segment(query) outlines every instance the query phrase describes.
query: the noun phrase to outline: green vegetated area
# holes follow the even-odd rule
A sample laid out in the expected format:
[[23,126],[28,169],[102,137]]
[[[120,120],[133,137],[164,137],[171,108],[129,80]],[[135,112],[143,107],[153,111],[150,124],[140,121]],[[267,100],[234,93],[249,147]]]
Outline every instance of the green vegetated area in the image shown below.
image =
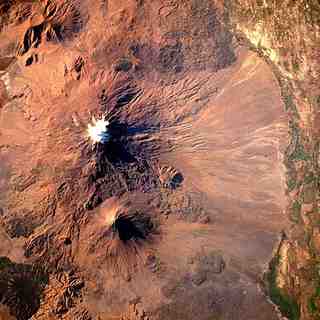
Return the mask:
[[[289,258],[290,272],[287,276],[285,287],[280,289],[277,284],[278,267],[281,260],[279,250],[270,263],[268,272],[265,276],[266,287],[271,300],[278,306],[282,314],[291,320],[302,319],[311,319],[320,320],[320,257],[319,246],[315,242],[315,231],[319,231],[320,225],[320,214],[318,206],[319,199],[320,173],[318,162],[320,138],[312,121],[306,124],[306,115],[301,113],[301,109],[311,115],[320,110],[320,90],[319,83],[320,71],[314,51],[320,44],[315,31],[320,25],[320,2],[316,0],[304,0],[300,1],[290,0],[235,0],[226,1],[227,10],[231,13],[231,25],[240,39],[244,38],[244,43],[248,44],[249,40],[245,39],[244,30],[254,31],[258,28],[270,46],[267,48],[258,43],[258,48],[249,42],[249,48],[255,51],[267,61],[272,69],[278,81],[285,110],[288,118],[289,142],[284,155],[284,163],[286,167],[286,177],[287,193],[291,200],[286,212],[292,223],[291,239],[294,244]],[[310,256],[302,269],[297,267],[297,249],[307,252]],[[277,52],[277,63],[272,62],[269,57],[271,50]],[[301,101],[304,105],[304,109],[301,108]]]
[[308,310],[316,319],[320,319],[320,312],[319,308],[320,298],[320,283],[318,283],[318,285],[315,290],[314,294],[309,298],[308,303]]
[[298,304],[296,300],[286,293],[280,288],[278,287],[277,282],[277,273],[279,263],[281,258],[278,252],[270,262],[269,266],[269,270],[265,276],[265,281],[266,279],[267,285],[268,293],[272,301],[277,305],[278,305],[279,309],[284,316],[291,320],[296,320],[300,319],[300,309]]

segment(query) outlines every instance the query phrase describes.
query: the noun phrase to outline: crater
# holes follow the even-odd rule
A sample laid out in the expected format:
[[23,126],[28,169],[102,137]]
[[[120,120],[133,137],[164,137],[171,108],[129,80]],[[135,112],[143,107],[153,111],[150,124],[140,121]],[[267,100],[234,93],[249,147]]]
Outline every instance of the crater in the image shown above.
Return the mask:
[[40,267],[34,267],[30,265],[16,264],[4,257],[0,257],[0,298],[3,304],[9,308],[11,314],[20,320],[28,320],[32,315],[36,313],[40,306],[40,301],[41,295],[48,282],[48,277]]
[[136,213],[128,214],[124,213],[120,213],[116,216],[111,228],[112,228],[114,234],[116,234],[119,238],[119,239],[125,243],[130,240],[135,241],[146,240],[148,236],[152,231],[153,225],[150,218],[146,215],[141,213],[135,212]]

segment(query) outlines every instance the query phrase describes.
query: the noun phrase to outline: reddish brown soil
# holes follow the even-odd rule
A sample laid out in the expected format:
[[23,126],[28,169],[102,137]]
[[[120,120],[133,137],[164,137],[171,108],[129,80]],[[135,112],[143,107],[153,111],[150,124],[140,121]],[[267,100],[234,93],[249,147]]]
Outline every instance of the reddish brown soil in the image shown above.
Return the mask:
[[[50,280],[44,291],[40,307],[32,319],[204,319],[268,320],[277,319],[277,313],[259,287],[262,275],[287,221],[283,214],[285,201],[281,160],[287,129],[278,87],[272,72],[263,60],[237,43],[225,22],[226,15],[220,1],[60,1],[12,2],[8,15],[3,15],[0,50],[0,142],[1,238],[0,253],[17,263],[41,265],[49,275]],[[111,237],[110,220],[113,214],[122,210],[127,213],[138,212],[149,217],[153,226],[145,237],[124,242]],[[86,126],[93,115],[110,114],[116,137],[109,145],[93,148],[86,134]]]

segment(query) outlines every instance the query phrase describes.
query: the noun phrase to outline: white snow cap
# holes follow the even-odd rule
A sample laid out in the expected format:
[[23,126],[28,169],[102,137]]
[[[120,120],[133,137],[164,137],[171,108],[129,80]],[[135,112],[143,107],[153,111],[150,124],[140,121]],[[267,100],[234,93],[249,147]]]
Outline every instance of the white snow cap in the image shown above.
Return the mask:
[[88,125],[87,132],[93,144],[100,143],[104,144],[110,140],[110,135],[108,131],[109,122],[108,120],[100,119],[96,120],[95,117],[92,117],[92,125],[90,122]]

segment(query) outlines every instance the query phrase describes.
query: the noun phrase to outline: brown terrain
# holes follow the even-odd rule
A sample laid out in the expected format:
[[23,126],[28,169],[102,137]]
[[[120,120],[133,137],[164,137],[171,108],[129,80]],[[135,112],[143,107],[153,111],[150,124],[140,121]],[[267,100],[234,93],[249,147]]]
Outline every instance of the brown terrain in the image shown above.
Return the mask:
[[[320,262],[319,185],[318,174],[320,93],[318,83],[319,65],[320,6],[317,1],[189,0],[106,0],[102,1],[42,0],[0,1],[0,320],[168,320],[173,319],[232,320],[320,319]],[[111,139],[107,143],[93,144],[86,132],[93,116],[109,118]]]

